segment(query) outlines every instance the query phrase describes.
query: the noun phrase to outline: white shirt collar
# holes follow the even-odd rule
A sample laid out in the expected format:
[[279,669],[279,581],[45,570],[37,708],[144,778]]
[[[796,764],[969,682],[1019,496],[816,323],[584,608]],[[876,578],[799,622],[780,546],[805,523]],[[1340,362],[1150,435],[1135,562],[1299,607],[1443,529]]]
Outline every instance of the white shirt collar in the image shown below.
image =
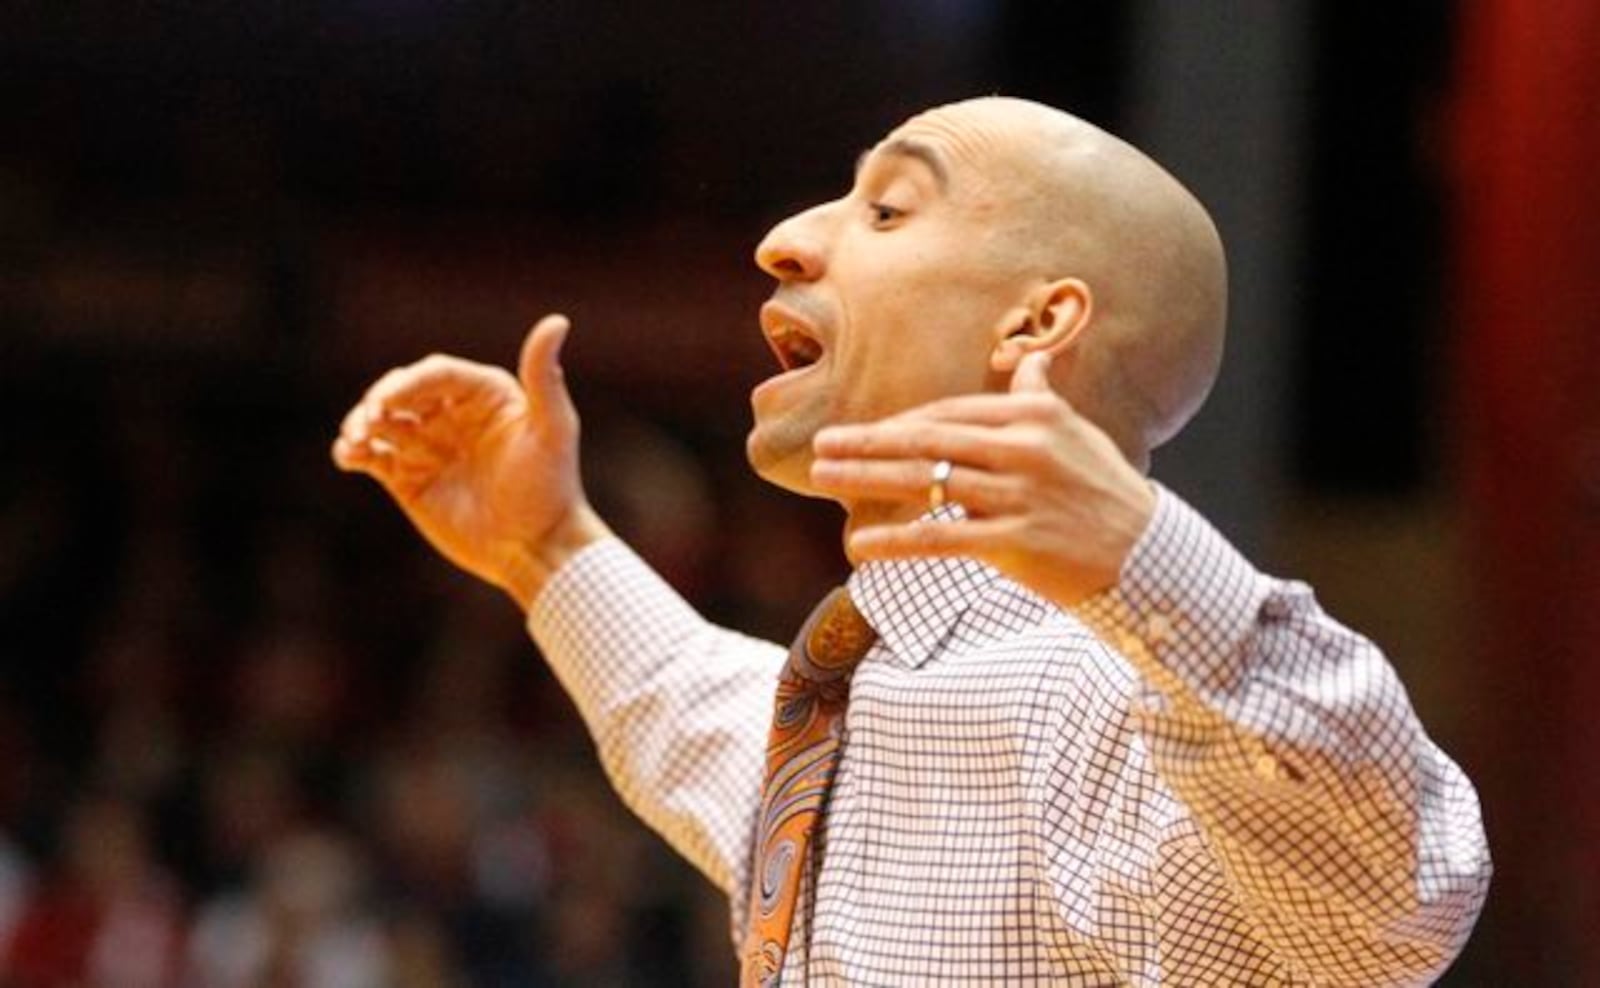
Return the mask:
[[[847,584],[853,600],[875,630],[897,664],[913,669],[920,667],[945,644],[957,622],[1000,574],[992,568],[971,558],[924,558],[865,562],[853,572]],[[964,516],[958,506],[948,506],[921,518],[918,524],[937,524],[957,520]]]

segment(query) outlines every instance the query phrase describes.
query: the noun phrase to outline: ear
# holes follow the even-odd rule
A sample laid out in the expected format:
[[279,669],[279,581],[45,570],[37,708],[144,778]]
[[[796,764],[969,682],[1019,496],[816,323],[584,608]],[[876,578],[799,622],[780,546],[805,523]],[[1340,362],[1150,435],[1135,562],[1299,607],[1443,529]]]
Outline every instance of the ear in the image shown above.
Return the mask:
[[1023,357],[1032,352],[1045,351],[1058,357],[1070,349],[1091,320],[1093,309],[1092,294],[1088,285],[1080,279],[1070,277],[1043,284],[1030,292],[1024,305],[1009,310],[996,332],[997,340],[991,354],[991,369],[998,373],[1012,373]]

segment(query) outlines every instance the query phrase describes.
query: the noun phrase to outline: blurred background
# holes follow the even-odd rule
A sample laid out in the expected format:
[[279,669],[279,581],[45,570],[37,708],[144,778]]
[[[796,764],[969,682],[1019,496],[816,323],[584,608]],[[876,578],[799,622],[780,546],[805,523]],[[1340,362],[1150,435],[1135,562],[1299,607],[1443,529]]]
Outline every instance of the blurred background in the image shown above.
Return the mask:
[[730,985],[725,904],[622,809],[599,773],[588,738],[504,599],[433,558],[372,483],[335,474],[326,452],[344,410],[380,371],[438,349],[506,364],[535,317],[556,308],[575,317],[566,365],[585,423],[587,481],[605,514],[712,617],[782,641],[840,568],[836,511],[764,488],[742,463],[748,389],[771,370],[753,313],[769,287],[748,258],[764,229],[795,208],[844,191],[856,153],[919,108],[994,91],[1056,103],[1129,137],[1175,171],[1212,208],[1232,252],[1233,332],[1224,380],[1198,422],[1156,461],[1156,474],[1197,503],[1266,569],[1311,580],[1327,608],[1386,647],[1433,734],[1480,785],[1498,870],[1487,914],[1446,985],[1600,984],[1600,442],[1600,6],[1587,0],[1445,2],[882,0],[798,5],[334,0],[320,4],[0,1],[0,983],[7,986]]

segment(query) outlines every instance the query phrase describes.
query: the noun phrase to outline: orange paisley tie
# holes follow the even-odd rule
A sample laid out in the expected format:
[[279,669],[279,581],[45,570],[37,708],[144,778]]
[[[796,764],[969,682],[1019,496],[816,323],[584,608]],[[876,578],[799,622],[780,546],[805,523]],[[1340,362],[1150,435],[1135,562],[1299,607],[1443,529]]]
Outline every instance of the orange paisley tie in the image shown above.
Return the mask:
[[851,675],[877,637],[841,586],[816,606],[792,646],[779,681],[767,756],[766,773],[753,856],[748,927],[740,952],[741,988],[769,988],[776,985],[787,950],[803,873],[841,755],[841,735]]

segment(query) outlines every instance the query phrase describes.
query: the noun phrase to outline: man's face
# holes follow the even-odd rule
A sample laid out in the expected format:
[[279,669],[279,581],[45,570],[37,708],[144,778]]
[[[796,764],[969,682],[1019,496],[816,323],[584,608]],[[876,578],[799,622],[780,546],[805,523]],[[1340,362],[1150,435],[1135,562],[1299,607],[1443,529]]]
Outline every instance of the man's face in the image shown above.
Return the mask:
[[1020,251],[1025,136],[969,108],[947,108],[916,116],[862,157],[853,187],[844,197],[812,208],[777,224],[756,248],[756,262],[780,284],[761,311],[761,324],[785,371],[757,386],[751,397],[755,421],[746,446],[751,464],[765,479],[799,493],[808,493],[813,436],[826,425],[876,420],[938,398],[997,386],[988,361],[1010,318],[1019,318],[1027,287]]

